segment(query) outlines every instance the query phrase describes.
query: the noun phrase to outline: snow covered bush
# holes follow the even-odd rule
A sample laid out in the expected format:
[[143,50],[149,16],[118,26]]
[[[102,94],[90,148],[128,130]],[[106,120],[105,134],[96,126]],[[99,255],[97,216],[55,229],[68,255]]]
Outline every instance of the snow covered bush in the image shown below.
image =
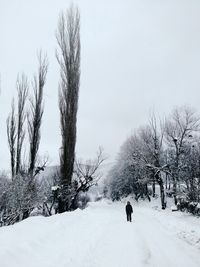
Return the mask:
[[34,209],[38,202],[37,189],[37,184],[36,182],[31,180],[30,177],[26,176],[19,175],[12,181],[8,180],[7,185],[4,190],[4,202],[1,202],[1,207],[2,217],[5,225],[8,225],[24,219],[28,217],[33,209]]

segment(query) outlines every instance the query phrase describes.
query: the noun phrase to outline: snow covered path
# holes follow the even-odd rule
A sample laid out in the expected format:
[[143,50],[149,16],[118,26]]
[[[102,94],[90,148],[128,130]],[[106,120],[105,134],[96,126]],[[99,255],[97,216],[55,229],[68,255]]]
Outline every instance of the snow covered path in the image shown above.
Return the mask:
[[78,210],[74,212],[53,216],[48,218],[38,217],[33,217],[26,220],[13,226],[0,228],[0,266],[3,267],[109,267],[139,267],[143,266],[158,267],[200,267],[200,229],[200,220],[180,213],[173,214],[168,211],[163,212],[141,205],[134,208],[134,218],[132,223],[125,222],[124,203],[111,204],[104,202],[90,204],[90,207],[82,211]]

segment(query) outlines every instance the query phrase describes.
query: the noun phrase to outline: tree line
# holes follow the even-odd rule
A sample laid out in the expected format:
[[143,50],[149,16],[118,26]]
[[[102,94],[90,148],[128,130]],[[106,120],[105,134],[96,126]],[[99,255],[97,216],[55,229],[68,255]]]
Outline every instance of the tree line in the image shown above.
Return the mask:
[[199,204],[200,196],[200,116],[191,107],[183,106],[174,109],[168,117],[162,120],[158,120],[154,114],[150,116],[149,123],[136,130],[122,145],[115,164],[109,174],[110,179],[108,185],[110,191],[110,195],[113,200],[117,200],[130,194],[134,194],[136,199],[145,198],[156,197],[156,185],[159,186],[162,210],[166,208],[166,196],[173,197],[176,205],[182,210],[186,209],[194,213],[198,212],[200,216]]
[[[38,69],[30,87],[28,79],[25,74],[19,76],[16,83],[17,97],[16,102],[13,98],[11,105],[11,111],[7,119],[7,133],[10,156],[11,180],[1,174],[0,181],[0,216],[2,225],[8,225],[29,217],[35,209],[44,215],[52,215],[54,211],[60,213],[78,208],[81,193],[87,192],[90,187],[96,184],[99,178],[98,169],[104,160],[102,149],[99,150],[95,159],[83,162],[75,158],[76,132],[76,128],[78,105],[80,81],[80,55],[81,51],[80,32],[80,15],[79,10],[72,5],[67,11],[60,14],[56,34],[57,45],[56,56],[60,69],[60,79],[58,89],[58,99],[60,115],[61,142],[60,155],[60,166],[51,175],[50,179],[40,181],[38,174],[45,169],[48,159],[40,159],[39,154],[42,121],[44,110],[44,93],[48,70],[48,59],[46,55],[40,52],[38,56]],[[24,152],[27,148],[25,141],[26,135],[28,138],[28,152],[24,157]]]

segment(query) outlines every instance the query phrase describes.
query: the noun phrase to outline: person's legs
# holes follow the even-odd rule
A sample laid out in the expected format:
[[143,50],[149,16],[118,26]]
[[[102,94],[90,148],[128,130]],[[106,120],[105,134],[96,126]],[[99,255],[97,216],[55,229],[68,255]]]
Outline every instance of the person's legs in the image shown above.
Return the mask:
[[129,216],[131,216],[129,212],[127,215],[127,221],[131,221],[131,217]]
[[130,221],[129,219],[130,223],[132,220],[131,213],[130,215]]
[[129,214],[127,212],[127,221],[129,221]]

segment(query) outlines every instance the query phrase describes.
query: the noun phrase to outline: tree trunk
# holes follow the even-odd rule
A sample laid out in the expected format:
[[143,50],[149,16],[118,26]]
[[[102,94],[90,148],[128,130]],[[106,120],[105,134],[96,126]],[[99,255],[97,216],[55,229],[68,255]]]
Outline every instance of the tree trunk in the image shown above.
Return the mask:
[[155,179],[153,179],[152,188],[152,195],[154,199],[155,197]]
[[166,190],[168,187],[168,173],[166,173],[165,188]]
[[162,179],[160,179],[160,185],[159,183],[160,187],[160,191],[161,203],[162,209],[165,209],[166,207],[165,197],[164,186]]
[[156,180],[157,180],[160,187],[160,191],[161,205],[162,209],[165,209],[166,207],[165,197],[164,184],[162,179],[159,174],[156,174]]

